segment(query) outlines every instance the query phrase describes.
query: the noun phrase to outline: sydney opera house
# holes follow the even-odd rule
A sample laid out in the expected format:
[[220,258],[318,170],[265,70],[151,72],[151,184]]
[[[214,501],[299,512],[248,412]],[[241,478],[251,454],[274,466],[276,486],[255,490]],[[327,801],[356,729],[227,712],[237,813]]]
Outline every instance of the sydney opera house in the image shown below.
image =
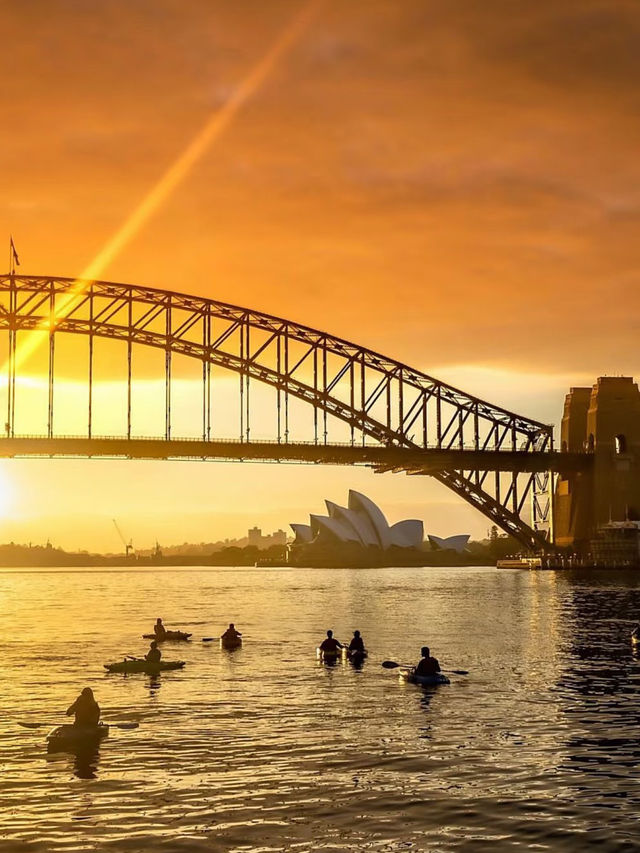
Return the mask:
[[290,548],[289,560],[292,564],[314,566],[417,565],[425,563],[425,550],[450,551],[462,555],[469,539],[468,535],[453,536],[445,539],[431,535],[425,544],[423,522],[415,519],[408,519],[389,525],[381,509],[370,499],[361,493],[350,489],[347,508],[326,499],[327,515],[310,514],[308,524],[294,523],[290,525],[296,537]]

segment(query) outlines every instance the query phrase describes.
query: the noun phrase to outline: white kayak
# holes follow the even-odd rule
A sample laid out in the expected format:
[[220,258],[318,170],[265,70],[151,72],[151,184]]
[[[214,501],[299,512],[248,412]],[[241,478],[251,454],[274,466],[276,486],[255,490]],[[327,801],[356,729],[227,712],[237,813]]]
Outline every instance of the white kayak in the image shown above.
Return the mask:
[[399,672],[400,679],[409,683],[425,686],[434,686],[444,684],[450,684],[450,680],[446,675],[439,673],[432,675],[416,675],[414,669],[404,669]]

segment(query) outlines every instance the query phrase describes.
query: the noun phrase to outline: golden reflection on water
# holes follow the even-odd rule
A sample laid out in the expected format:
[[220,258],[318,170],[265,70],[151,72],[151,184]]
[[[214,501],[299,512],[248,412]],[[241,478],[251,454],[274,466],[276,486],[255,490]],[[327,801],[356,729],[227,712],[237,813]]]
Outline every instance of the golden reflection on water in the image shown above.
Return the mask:
[[[634,837],[640,788],[636,772],[639,669],[628,640],[630,623],[640,608],[640,591],[632,578],[607,576],[604,580],[534,572],[499,572],[493,569],[285,570],[175,570],[165,571],[0,571],[0,642],[5,679],[0,700],[3,768],[0,852],[26,842],[46,851],[167,849],[172,850],[400,850],[511,850],[518,835],[551,850],[572,850],[585,832],[607,851]],[[46,756],[45,729],[21,729],[18,720],[58,724],[67,706],[84,685],[92,686],[108,722],[140,721],[136,731],[112,730],[95,754]],[[163,657],[187,660],[186,669],[157,676],[105,674],[101,664],[145,651],[142,635],[160,615],[168,626],[193,631],[193,643],[163,645]],[[451,676],[451,685],[427,690],[400,682],[396,673],[380,668],[380,660],[415,661],[423,644],[429,644],[445,669],[468,669],[469,676]],[[341,660],[331,667],[318,664],[314,650],[330,626],[343,641],[360,628],[371,655],[360,670]],[[244,634],[244,647],[229,653],[198,639],[219,633],[232,620]]]

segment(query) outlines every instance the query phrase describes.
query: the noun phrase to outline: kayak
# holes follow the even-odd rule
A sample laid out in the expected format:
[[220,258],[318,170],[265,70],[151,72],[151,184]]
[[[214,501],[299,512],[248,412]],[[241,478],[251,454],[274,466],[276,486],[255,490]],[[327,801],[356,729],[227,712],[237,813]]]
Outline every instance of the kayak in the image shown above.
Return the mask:
[[341,659],[343,655],[346,657],[347,651],[345,647],[341,649],[337,649],[334,651],[323,651],[318,647],[316,650],[317,657],[321,662],[334,663]]
[[47,736],[47,747],[49,752],[74,752],[81,749],[89,749],[98,745],[100,741],[108,735],[110,726],[100,723],[96,725],[77,726],[72,724],[60,725],[52,730]]
[[160,639],[157,638],[155,634],[151,633],[141,635],[145,639],[154,639],[159,643],[167,641],[188,641],[193,634],[180,631],[166,631],[165,635]]
[[242,637],[234,638],[226,638],[220,637],[220,642],[221,648],[225,649],[230,650],[236,649],[242,646]]
[[103,666],[108,672],[117,673],[137,673],[156,674],[163,671],[182,669],[185,665],[185,661],[162,661],[155,663],[151,663],[144,660],[125,660],[118,662],[106,664]]
[[442,684],[450,684],[448,677],[440,673],[424,676],[416,675],[412,669],[410,670],[401,670],[399,673],[400,678],[408,683],[417,684],[424,686],[434,686]]
[[360,662],[368,657],[368,653],[366,650],[362,651],[358,650],[352,650],[354,651],[347,650],[347,656],[350,661],[355,662]]
[[640,635],[635,634],[631,634],[631,642],[633,646],[640,644]]

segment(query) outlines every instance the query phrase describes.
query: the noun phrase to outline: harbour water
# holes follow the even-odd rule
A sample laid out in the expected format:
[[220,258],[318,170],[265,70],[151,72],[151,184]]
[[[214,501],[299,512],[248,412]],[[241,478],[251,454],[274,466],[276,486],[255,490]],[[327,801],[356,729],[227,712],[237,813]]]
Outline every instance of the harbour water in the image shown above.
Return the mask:
[[[354,570],[214,569],[0,571],[1,755],[0,800],[0,851],[242,851],[248,853],[279,851],[393,851],[640,850],[640,664],[628,641],[632,623],[640,614],[640,574],[506,572],[489,568]],[[136,731],[113,730],[96,755],[46,755],[45,728],[27,731],[18,721],[61,722],[66,708],[84,685],[92,686],[107,721],[139,721]],[[193,643],[164,645],[163,657],[185,659],[186,669],[158,677],[105,675],[101,664],[146,650],[141,636],[160,615],[168,626],[193,631]],[[451,685],[428,689],[407,685],[379,665],[383,659],[413,662],[426,642],[445,668],[469,670],[469,676],[451,676]],[[371,654],[360,672],[346,663],[327,668],[316,661],[315,648],[329,627],[343,640],[360,628]],[[200,639],[218,633],[233,620],[245,636],[244,648],[230,653]]]

